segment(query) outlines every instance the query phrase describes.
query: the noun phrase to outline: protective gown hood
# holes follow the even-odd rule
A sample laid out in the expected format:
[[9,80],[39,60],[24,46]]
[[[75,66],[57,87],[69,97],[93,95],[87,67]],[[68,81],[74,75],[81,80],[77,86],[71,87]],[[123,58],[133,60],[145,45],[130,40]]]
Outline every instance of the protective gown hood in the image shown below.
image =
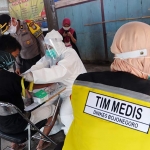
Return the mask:
[[49,45],[55,49],[59,57],[61,54],[63,54],[63,53],[66,49],[66,48],[63,42],[62,43],[63,38],[59,32],[54,30],[50,31],[52,32],[47,33],[44,39],[45,43]]

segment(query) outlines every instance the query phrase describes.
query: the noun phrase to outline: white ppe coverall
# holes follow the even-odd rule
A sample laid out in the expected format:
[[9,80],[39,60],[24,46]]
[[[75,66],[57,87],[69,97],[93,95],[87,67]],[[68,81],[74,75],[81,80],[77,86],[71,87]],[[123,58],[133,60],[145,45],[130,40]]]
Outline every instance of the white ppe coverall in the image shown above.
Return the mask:
[[[60,111],[60,116],[61,120],[65,127],[63,127],[65,135],[67,133],[70,126],[72,122],[73,118],[72,105],[71,107],[70,96],[72,91],[72,87],[73,83],[78,75],[81,74],[86,73],[86,70],[82,62],[78,56],[75,50],[69,47],[65,47],[64,43],[62,41],[62,36],[57,31],[53,30],[52,31],[48,33],[45,37],[45,41],[49,41],[47,40],[54,41],[51,43],[50,41],[50,44],[56,51],[58,55],[57,60],[54,65],[53,62],[48,60],[45,56],[40,59],[36,64],[37,65],[32,66],[30,70],[31,71],[33,76],[33,80],[35,84],[43,84],[60,82],[66,85],[67,86],[65,90],[60,94],[63,100]],[[25,80],[29,76],[25,74]]]

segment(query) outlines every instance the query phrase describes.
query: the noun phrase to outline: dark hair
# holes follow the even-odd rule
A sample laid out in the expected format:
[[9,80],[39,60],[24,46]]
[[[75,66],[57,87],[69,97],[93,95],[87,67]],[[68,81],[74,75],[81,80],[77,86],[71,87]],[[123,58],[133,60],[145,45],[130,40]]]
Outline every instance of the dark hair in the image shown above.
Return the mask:
[[16,48],[17,49],[21,50],[21,46],[19,42],[13,37],[9,35],[1,35],[0,38],[0,50],[9,52],[10,53],[14,52],[15,50],[16,52]]
[[[7,14],[1,14],[0,17],[0,25],[2,25],[3,26],[6,22],[8,26],[8,24],[11,20],[11,17]],[[2,29],[2,31],[6,29],[6,27],[5,25]]]
[[0,17],[0,24],[4,25],[2,24],[6,23],[9,23],[11,19],[11,17],[7,14],[1,14]]

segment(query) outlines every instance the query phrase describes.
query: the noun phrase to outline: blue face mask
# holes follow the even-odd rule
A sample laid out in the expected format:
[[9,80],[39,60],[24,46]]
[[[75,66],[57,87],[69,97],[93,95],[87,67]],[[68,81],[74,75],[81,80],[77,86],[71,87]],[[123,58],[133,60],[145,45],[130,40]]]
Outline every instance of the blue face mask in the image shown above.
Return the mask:
[[49,49],[51,50],[46,50],[45,56],[49,58],[56,59],[57,57],[58,56],[56,51],[54,50],[56,49]]

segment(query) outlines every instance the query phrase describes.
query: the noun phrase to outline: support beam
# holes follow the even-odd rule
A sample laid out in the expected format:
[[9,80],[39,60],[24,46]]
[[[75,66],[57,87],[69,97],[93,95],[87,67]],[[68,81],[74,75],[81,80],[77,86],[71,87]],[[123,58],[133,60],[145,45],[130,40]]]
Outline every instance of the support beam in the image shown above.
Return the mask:
[[[104,42],[105,56],[105,61],[108,61],[108,48],[107,50],[108,46],[107,48],[107,42],[106,29],[105,23],[102,24],[103,32],[103,38]],[[101,4],[101,12],[102,18],[102,22],[105,22],[104,7],[103,0],[100,0]]]
[[58,24],[56,11],[55,6],[54,0],[44,0],[44,2],[46,14],[48,26],[48,30],[51,31],[53,29],[58,30]]

